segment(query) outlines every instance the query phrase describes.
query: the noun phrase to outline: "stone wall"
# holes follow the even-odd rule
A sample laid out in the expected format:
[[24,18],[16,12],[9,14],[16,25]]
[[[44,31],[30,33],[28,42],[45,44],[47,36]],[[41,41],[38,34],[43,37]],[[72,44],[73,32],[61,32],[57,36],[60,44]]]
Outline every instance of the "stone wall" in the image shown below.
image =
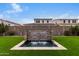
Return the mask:
[[69,29],[71,27],[69,26],[62,26],[51,24],[27,24],[23,26],[14,26],[10,27],[10,31],[11,30],[15,31],[17,35],[23,35],[21,36],[26,35],[27,35],[27,33],[29,30],[34,31],[40,30],[41,31],[51,31],[51,35],[56,36],[60,35],[64,35],[64,31]]

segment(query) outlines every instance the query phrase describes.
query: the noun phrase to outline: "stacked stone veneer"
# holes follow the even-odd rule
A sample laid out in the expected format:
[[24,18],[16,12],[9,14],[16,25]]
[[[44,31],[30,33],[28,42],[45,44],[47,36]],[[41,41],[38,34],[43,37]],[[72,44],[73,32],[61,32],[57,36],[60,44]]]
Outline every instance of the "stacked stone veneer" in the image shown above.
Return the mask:
[[10,30],[11,30],[15,31],[17,35],[28,35],[26,34],[30,31],[34,31],[32,32],[37,31],[51,31],[51,35],[56,36],[60,35],[64,35],[64,31],[69,29],[71,27],[69,26],[62,26],[51,24],[26,24],[23,26],[15,26],[10,28]]

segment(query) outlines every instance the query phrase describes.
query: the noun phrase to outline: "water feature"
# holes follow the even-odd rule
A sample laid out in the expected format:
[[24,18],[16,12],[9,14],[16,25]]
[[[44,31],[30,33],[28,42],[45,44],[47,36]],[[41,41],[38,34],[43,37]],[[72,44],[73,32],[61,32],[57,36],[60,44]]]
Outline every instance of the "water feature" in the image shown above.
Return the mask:
[[50,38],[49,36],[51,36],[48,34],[51,34],[47,31],[29,31],[29,35],[28,39],[25,43],[20,46],[25,47],[49,47],[56,46]]
[[56,45],[50,40],[27,40],[23,45],[22,43],[21,47],[49,47],[58,46]]

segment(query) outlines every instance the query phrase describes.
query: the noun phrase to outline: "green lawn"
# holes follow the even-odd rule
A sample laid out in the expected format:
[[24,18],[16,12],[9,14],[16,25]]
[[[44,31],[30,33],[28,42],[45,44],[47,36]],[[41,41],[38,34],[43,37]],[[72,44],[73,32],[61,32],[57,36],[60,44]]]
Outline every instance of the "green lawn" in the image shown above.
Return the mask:
[[77,36],[68,36],[70,37],[64,36],[55,36],[54,39],[55,40],[67,48],[69,50],[44,50],[46,51],[42,50],[43,51],[37,50],[38,51],[34,50],[36,51],[32,50],[29,50],[25,51],[27,50],[23,51],[22,50],[20,51],[14,51],[16,50],[12,51],[9,49],[11,48],[23,40],[23,37],[18,37],[20,36],[13,37],[8,36],[4,37],[0,37],[0,55],[7,56],[7,55],[12,56],[25,56],[30,55],[28,56],[32,55],[30,56],[36,56],[34,55],[39,56],[37,55],[41,56],[45,55],[43,56],[61,56],[59,55],[64,56],[73,56],[71,55],[76,56],[78,55],[79,57],[79,37]]

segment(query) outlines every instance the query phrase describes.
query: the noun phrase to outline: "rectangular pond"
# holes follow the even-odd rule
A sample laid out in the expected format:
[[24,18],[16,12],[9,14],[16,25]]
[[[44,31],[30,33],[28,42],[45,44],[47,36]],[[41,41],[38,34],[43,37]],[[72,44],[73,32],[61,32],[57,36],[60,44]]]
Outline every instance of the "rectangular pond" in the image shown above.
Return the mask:
[[28,40],[24,42],[21,46],[22,47],[53,47],[53,46],[57,47],[57,45],[52,42],[54,41],[48,40]]

